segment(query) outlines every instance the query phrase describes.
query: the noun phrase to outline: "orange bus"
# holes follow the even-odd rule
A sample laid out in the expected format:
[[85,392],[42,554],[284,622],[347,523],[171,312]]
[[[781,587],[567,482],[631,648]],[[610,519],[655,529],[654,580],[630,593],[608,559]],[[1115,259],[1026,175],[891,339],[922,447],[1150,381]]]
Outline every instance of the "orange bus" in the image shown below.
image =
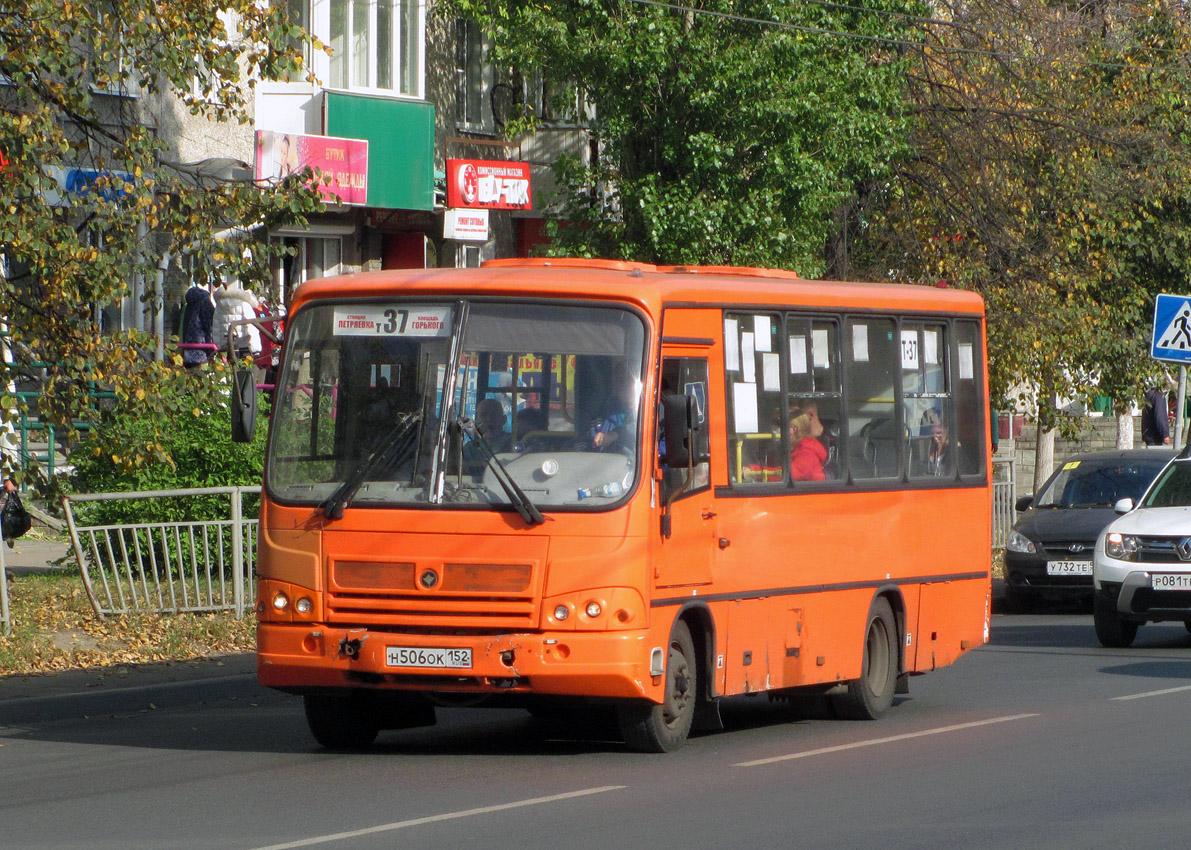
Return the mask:
[[258,562],[258,671],[261,684],[303,696],[310,730],[324,747],[366,747],[379,731],[433,724],[436,705],[517,705],[541,713],[593,702],[613,708],[627,745],[647,752],[679,748],[694,723],[715,725],[720,697],[760,692],[818,694],[841,717],[872,720],[887,710],[910,676],[948,664],[989,637],[991,489],[983,304],[975,293],[921,286],[813,281],[771,270],[552,259],[489,262],[480,268],[373,272],[309,282],[295,292],[273,404],[261,510]]

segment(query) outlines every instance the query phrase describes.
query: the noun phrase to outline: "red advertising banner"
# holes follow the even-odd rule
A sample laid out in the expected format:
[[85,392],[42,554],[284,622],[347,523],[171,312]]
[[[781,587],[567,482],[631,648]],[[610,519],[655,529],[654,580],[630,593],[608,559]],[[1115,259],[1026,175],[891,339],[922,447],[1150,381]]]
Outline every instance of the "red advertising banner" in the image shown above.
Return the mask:
[[501,209],[531,209],[531,185],[529,164],[521,162],[464,160],[447,159],[447,198],[449,207]]
[[324,182],[329,177],[331,181],[320,184],[321,194],[329,201],[363,206],[367,203],[368,141],[322,136],[256,131],[255,177],[258,181],[284,177],[309,167],[321,170]]

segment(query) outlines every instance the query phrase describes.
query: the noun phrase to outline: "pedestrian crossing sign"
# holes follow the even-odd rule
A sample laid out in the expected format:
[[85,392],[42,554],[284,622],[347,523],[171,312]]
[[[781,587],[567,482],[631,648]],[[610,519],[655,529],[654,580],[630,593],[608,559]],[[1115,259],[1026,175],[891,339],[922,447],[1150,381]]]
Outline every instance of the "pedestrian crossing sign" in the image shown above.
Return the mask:
[[1184,363],[1191,362],[1191,296],[1158,294],[1155,304],[1151,355],[1154,359]]

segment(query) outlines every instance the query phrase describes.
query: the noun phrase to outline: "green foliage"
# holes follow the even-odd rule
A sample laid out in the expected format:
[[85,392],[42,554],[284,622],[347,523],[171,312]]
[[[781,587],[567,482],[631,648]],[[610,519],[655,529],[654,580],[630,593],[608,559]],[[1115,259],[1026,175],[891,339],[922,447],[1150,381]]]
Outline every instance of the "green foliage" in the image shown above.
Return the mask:
[[[590,164],[564,159],[556,167],[564,216],[572,225],[555,230],[551,253],[608,257],[669,264],[761,265],[796,269],[807,276],[820,274],[835,211],[862,185],[889,175],[891,162],[906,152],[903,83],[906,63],[896,42],[914,39],[904,13],[922,12],[918,3],[884,0],[861,7],[744,0],[714,0],[693,11],[645,3],[572,1],[532,5],[511,0],[456,0],[450,10],[477,18],[495,43],[494,61],[541,75],[559,95],[554,106],[569,105],[569,119],[590,125],[598,139],[601,156]],[[575,110],[579,95],[593,112]]]
[[[75,493],[123,492],[230,486],[257,486],[261,483],[265,442],[267,406],[263,411],[253,444],[231,442],[227,370],[220,365],[197,371],[176,371],[172,388],[159,402],[171,412],[164,425],[149,417],[138,414],[139,404],[134,400],[119,406],[71,452],[75,469],[69,487]],[[86,524],[101,524],[228,519],[228,496],[196,497],[77,503],[77,510]],[[258,499],[245,499],[244,516],[255,516]]]
[[949,23],[932,29],[909,79],[916,122],[912,144],[919,155],[900,163],[897,175],[873,205],[870,227],[853,258],[865,257],[865,270],[931,284],[940,279],[981,292],[987,301],[992,391],[1002,399],[1012,390],[1023,392],[1040,427],[1070,432],[1072,424],[1055,408],[1053,399],[1112,395],[1120,412],[1136,399],[1156,369],[1147,352],[1155,292],[1186,292],[1191,284],[1191,140],[1186,131],[1190,98],[1185,57],[1191,48],[1191,16],[1183,4],[1108,2],[1068,9],[1038,0],[1007,6],[993,0],[937,4],[936,15]]
[[[248,0],[155,2],[151,0],[100,0],[84,3],[55,0],[0,1],[0,150],[10,163],[0,175],[0,300],[16,361],[0,363],[0,385],[31,375],[31,363],[44,364],[44,398],[37,414],[71,440],[75,421],[98,421],[91,393],[97,385],[137,401],[142,418],[159,424],[173,414],[160,404],[173,364],[152,362],[153,340],[132,332],[108,336],[94,319],[94,307],[116,303],[129,294],[131,281],[144,280],[151,299],[158,276],[183,256],[202,278],[217,270],[235,273],[249,288],[266,282],[270,261],[285,248],[258,237],[246,244],[217,238],[225,228],[258,226],[256,235],[283,224],[302,224],[308,214],[323,208],[316,188],[307,185],[308,173],[261,185],[238,173],[182,164],[160,128],[185,111],[213,122],[247,124],[256,80],[282,79],[300,67],[305,32],[289,23],[285,5]],[[151,460],[155,440],[147,438],[128,450],[135,459]],[[76,168],[86,177],[69,192],[63,187],[64,175]],[[5,403],[1,415],[8,424],[18,416],[18,406]]]

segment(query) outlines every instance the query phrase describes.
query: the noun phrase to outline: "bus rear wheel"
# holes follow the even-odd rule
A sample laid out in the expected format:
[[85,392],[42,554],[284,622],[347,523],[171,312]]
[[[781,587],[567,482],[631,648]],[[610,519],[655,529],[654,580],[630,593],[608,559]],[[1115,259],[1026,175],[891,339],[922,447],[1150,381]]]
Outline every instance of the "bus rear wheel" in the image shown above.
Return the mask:
[[899,643],[896,622],[889,602],[882,597],[873,601],[867,619],[861,677],[848,683],[845,692],[834,697],[836,712],[840,718],[855,720],[875,720],[885,713],[892,704],[898,677],[898,651]]
[[630,748],[640,752],[671,752],[680,748],[687,738],[693,721],[698,695],[697,668],[693,640],[686,622],[678,621],[671,632],[667,662],[664,700],[661,704],[645,703],[634,701],[620,704],[617,708],[618,725],[626,743]]
[[304,696],[305,713],[310,731],[319,744],[329,749],[363,749],[372,744],[380,731],[373,705],[370,700],[365,699],[366,694],[349,692],[342,694],[308,694]]

